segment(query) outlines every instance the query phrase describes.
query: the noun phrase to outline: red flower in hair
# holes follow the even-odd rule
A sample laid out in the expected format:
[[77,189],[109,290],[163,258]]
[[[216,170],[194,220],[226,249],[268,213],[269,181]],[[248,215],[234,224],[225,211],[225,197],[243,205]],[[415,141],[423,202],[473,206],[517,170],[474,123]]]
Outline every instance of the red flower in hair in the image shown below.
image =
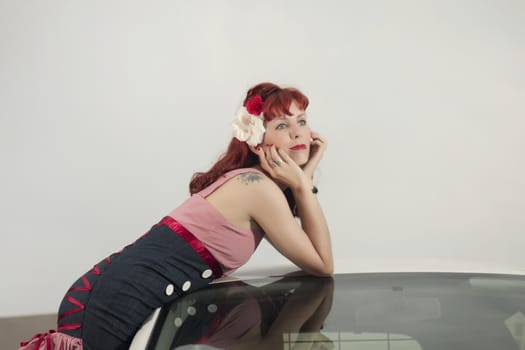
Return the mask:
[[246,109],[250,114],[255,115],[260,115],[262,111],[264,102],[263,101],[262,97],[259,95],[257,95],[248,100],[246,104]]

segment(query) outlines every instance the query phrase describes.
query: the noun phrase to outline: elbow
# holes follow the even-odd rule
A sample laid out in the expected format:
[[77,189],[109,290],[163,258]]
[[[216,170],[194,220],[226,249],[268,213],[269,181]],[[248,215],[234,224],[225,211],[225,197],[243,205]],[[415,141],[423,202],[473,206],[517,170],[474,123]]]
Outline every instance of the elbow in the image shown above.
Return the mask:
[[312,271],[310,271],[310,273],[316,276],[321,277],[327,277],[332,276],[334,272],[334,268],[333,263],[328,263],[330,264],[323,264],[325,265],[319,267]]
[[323,272],[322,270],[324,276],[330,276],[334,274],[334,263],[332,258],[330,258],[328,262],[324,264],[324,267]]
[[321,272],[320,276],[326,277],[331,276],[332,276],[334,272],[334,268],[333,265],[331,265],[329,266],[324,268]]

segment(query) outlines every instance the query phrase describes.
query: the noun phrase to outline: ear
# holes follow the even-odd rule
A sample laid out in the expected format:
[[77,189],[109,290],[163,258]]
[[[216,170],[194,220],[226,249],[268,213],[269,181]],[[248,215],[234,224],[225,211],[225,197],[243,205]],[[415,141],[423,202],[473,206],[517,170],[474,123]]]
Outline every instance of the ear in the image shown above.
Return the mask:
[[249,148],[251,152],[252,152],[257,155],[259,155],[260,152],[262,148],[261,144],[260,144],[256,146],[254,146],[248,145]]

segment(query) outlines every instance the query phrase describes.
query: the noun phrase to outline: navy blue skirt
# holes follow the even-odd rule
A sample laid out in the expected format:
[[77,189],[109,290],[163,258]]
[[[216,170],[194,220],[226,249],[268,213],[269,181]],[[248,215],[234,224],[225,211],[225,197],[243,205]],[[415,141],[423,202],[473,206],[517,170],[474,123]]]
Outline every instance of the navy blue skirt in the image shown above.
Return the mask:
[[103,260],[75,282],[66,294],[59,308],[58,331],[82,339],[84,349],[128,349],[133,337],[147,318],[157,308],[165,304],[172,303],[177,297],[204,287],[214,279],[223,275],[220,266],[200,241],[171,217],[165,217],[162,221],[134,243]]

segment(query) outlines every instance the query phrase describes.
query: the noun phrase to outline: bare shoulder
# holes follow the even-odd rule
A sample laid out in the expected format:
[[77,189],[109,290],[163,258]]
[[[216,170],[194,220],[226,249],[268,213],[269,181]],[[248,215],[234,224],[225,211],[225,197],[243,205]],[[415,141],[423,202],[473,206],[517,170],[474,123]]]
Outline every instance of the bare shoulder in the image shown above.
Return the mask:
[[265,195],[278,194],[282,194],[282,192],[274,181],[270,177],[263,173],[259,171],[254,170],[252,171],[245,172],[235,176],[236,187],[239,188],[239,187],[243,189],[243,191],[249,195],[255,195],[259,197],[264,194]]
[[262,172],[255,170],[248,170],[234,176],[227,181],[207,197],[213,201],[216,197],[223,197],[225,201],[226,199],[247,205],[252,202],[252,198],[258,198],[262,194],[269,192],[273,192],[280,189],[278,187],[272,179]]
[[277,209],[284,212],[288,212],[289,210],[288,204],[285,196],[282,190],[270,176],[260,171],[250,171],[237,175],[232,182],[235,182],[235,188],[245,208],[251,217],[261,217],[262,212],[269,212],[270,207],[272,210]]
[[258,211],[261,206],[268,206],[269,203],[274,203],[277,201],[286,201],[286,200],[282,191],[272,178],[260,171],[254,170],[252,171],[246,171],[232,177],[228,182],[223,185],[225,193],[237,202],[249,212]]
[[267,177],[267,176],[260,172],[256,171],[251,171],[243,173],[242,173],[236,176],[237,182],[238,180],[241,184],[248,185],[255,183],[259,183],[268,178]]

